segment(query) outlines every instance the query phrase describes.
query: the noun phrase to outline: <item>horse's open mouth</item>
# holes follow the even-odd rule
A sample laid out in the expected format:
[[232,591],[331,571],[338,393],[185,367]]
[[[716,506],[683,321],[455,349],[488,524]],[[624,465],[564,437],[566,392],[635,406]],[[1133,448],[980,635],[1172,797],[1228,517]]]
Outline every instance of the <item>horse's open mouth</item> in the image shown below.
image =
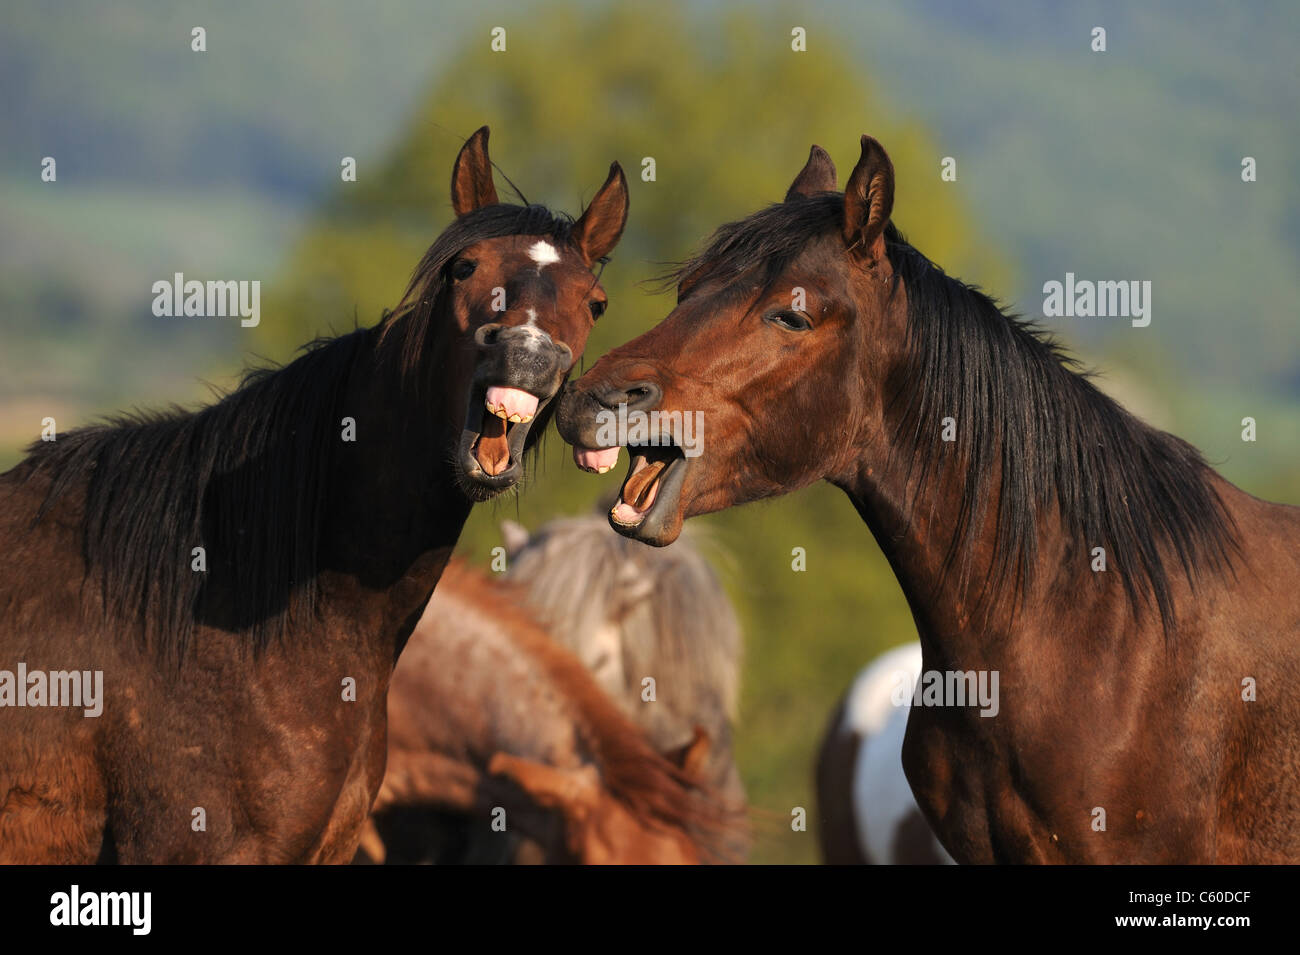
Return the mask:
[[619,498],[610,512],[610,520],[615,529],[629,536],[643,536],[631,532],[646,525],[648,521],[657,526],[664,521],[650,518],[674,514],[678,508],[687,465],[687,460],[681,449],[674,445],[654,447],[628,447],[631,458],[628,474],[622,487]]
[[460,449],[460,461],[466,491],[474,500],[483,501],[514,485],[518,481],[522,471],[521,464],[527,440],[533,424],[553,396],[543,398],[518,388],[494,385],[472,387]]

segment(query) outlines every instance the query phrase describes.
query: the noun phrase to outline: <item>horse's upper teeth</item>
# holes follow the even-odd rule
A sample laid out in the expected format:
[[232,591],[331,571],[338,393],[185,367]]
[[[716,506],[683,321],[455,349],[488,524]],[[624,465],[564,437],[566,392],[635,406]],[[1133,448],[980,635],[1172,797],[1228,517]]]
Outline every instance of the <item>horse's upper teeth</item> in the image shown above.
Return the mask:
[[508,421],[515,423],[521,422],[521,416],[517,413],[509,415]]

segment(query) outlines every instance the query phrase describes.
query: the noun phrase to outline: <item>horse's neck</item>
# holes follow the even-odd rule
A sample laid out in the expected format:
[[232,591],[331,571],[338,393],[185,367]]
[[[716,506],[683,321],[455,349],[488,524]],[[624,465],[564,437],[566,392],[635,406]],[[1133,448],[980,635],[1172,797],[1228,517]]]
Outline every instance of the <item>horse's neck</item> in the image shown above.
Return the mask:
[[[327,612],[354,613],[356,601],[373,604],[384,619],[382,639],[396,638],[399,653],[445,566],[470,512],[471,503],[456,486],[451,461],[460,430],[452,423],[453,391],[458,385],[455,375],[422,374],[425,390],[392,375],[393,362],[372,351],[359,362],[347,389],[340,423],[340,446],[333,482],[333,505],[322,533],[322,568],[333,581],[326,594]],[[421,368],[441,367],[452,342],[435,341]]]
[[1082,586],[1073,586],[1061,569],[1068,541],[1056,521],[1040,516],[1036,542],[1039,568],[1022,593],[1014,572],[1002,582],[995,579],[997,492],[993,491],[982,520],[969,544],[959,540],[953,558],[949,560],[953,531],[958,524],[962,500],[961,476],[955,468],[921,490],[894,468],[862,465],[858,474],[837,483],[846,492],[889,561],[909,603],[928,656],[927,665],[971,665],[998,647],[1005,651],[1026,624],[1067,590],[1078,612],[1085,612]]

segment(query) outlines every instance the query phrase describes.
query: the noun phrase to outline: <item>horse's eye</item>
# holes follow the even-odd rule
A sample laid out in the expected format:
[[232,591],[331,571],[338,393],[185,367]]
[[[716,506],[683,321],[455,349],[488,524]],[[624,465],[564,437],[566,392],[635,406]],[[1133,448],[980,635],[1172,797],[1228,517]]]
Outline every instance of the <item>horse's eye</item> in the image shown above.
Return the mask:
[[594,320],[599,319],[605,312],[607,307],[607,303],[603,301],[592,301],[589,306],[593,319]]
[[454,263],[451,270],[451,274],[454,280],[459,281],[466,279],[472,275],[475,271],[477,266],[476,262],[466,259],[461,259]]
[[790,310],[771,313],[765,317],[767,321],[780,327],[792,331],[807,331],[813,327],[804,313]]

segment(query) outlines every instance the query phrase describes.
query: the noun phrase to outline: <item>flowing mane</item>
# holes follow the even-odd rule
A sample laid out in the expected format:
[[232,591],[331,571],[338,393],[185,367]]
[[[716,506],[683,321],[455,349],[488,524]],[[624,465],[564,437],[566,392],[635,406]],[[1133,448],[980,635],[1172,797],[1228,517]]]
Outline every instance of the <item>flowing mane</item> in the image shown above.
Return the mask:
[[[368,357],[400,377],[401,386],[418,393],[433,383],[433,310],[447,286],[446,268],[459,251],[479,241],[512,235],[567,236],[572,220],[543,207],[496,204],[459,216],[440,234],[416,268],[400,305],[373,327],[311,342],[290,365],[249,370],[236,389],[208,407],[124,414],[32,444],[19,468],[25,479],[48,478],[49,488],[33,526],[80,484],[86,487],[81,548],[89,580],[96,577],[105,614],[136,625],[138,639],[164,657],[179,663],[188,648],[195,624],[215,590],[239,595],[236,619],[216,621],[224,627],[246,631],[257,648],[285,635],[292,621],[309,621],[316,612],[319,547],[339,448],[340,404],[353,371]],[[192,549],[205,548],[206,573],[191,570]]]
[[[918,494],[954,467],[964,469],[960,516],[954,527],[944,569],[956,563],[965,577],[970,567],[960,559],[984,524],[990,494],[997,494],[996,547],[983,595],[1005,593],[1014,608],[1029,583],[1036,553],[1039,510],[1057,509],[1066,532],[1086,555],[1093,546],[1104,546],[1110,567],[1119,572],[1135,616],[1154,603],[1167,634],[1175,627],[1170,558],[1194,586],[1200,574],[1225,570],[1238,550],[1236,529],[1211,481],[1212,471],[1195,448],[1175,436],[1148,426],[1097,389],[1055,339],[1034,323],[1007,312],[976,287],[953,278],[915,249],[891,223],[885,232],[888,259],[908,295],[907,359],[889,415],[896,423],[896,466],[918,477]],[[685,298],[705,278],[729,282],[739,293],[752,291],[754,278],[766,292],[810,242],[839,231],[843,221],[844,195],[828,192],[791,198],[717,230],[705,250],[663,276]],[[956,419],[956,455],[937,439],[936,428],[944,416]]]
[[[259,647],[283,631],[290,616],[315,612],[317,550],[338,444],[339,404],[351,369],[370,346],[373,330],[359,330],[338,338],[318,340],[287,367],[250,371],[238,388],[215,404],[193,412],[181,409],[123,414],[30,446],[26,478],[48,477],[50,485],[34,525],[79,485],[85,484],[82,548],[88,583],[97,578],[105,614],[138,624],[137,636],[164,656],[179,661],[188,647],[205,587],[217,583],[242,593],[242,621]],[[192,549],[204,547],[207,573],[192,571]]]
[[[675,724],[687,739],[694,725],[703,721],[716,740],[737,715],[742,638],[739,621],[713,568],[695,545],[654,550],[615,534],[602,515],[555,519],[534,532],[527,547],[512,559],[505,578],[517,582],[550,631],[583,659],[593,659],[602,652],[598,636],[610,620],[618,623],[623,684],[616,689],[627,699],[639,699],[641,674],[655,672],[661,684],[679,687],[673,699],[660,702],[659,722]],[[701,533],[690,539],[706,540]]]

